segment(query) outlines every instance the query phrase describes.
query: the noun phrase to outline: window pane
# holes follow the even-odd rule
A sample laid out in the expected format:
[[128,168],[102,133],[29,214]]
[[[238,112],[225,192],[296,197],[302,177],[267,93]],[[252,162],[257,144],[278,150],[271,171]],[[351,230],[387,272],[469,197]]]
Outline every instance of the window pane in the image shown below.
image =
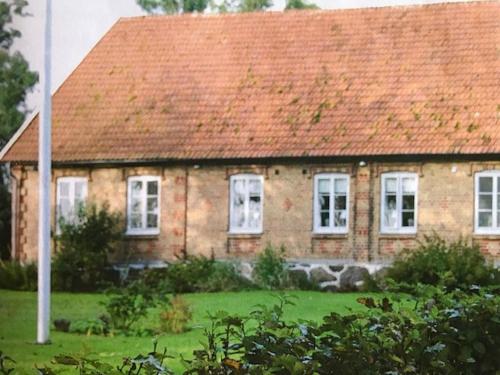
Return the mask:
[[346,208],[346,197],[345,195],[343,196],[335,196],[335,210],[345,210]]
[[408,212],[403,212],[402,215],[402,226],[405,227],[413,227],[414,225],[414,212],[412,211]]
[[416,182],[414,178],[403,178],[403,193],[414,193],[416,190]]
[[63,198],[61,198],[59,202],[60,212],[60,217],[65,218],[63,219],[68,219],[71,211],[71,201],[70,203],[69,199]]
[[147,208],[148,212],[156,212],[158,205],[158,200],[155,196],[155,198],[148,198],[147,201]]
[[250,194],[254,195],[255,194],[260,195],[261,191],[261,181],[258,179],[250,179],[249,182],[249,190]]
[[59,189],[60,197],[69,197],[69,194],[70,186],[69,182],[59,182]]
[[139,196],[141,195],[142,185],[142,181],[132,181],[131,186],[131,190],[132,196]]
[[131,212],[134,213],[141,213],[142,209],[142,203],[140,199],[134,198],[131,201]]
[[339,178],[335,180],[335,193],[346,193],[347,191],[347,179],[343,178]]
[[136,229],[138,228],[142,228],[142,216],[139,214],[131,214],[130,219],[130,228]]
[[336,211],[334,215],[334,223],[335,227],[345,227],[346,225],[346,219],[347,215],[346,211]]
[[395,178],[389,178],[385,179],[385,191],[388,193],[393,193],[397,192],[397,179]]
[[415,199],[414,195],[403,195],[402,204],[402,208],[405,210],[413,210],[414,208],[415,203]]
[[318,182],[318,189],[319,193],[329,193],[330,191],[330,180],[328,179],[319,179]]
[[329,227],[329,212],[321,212],[320,215],[321,227]]
[[248,226],[251,228],[259,228],[260,226],[261,210],[261,206],[260,202],[261,200],[259,196],[253,196],[255,197],[250,197],[249,206],[249,219]]
[[479,220],[478,226],[481,227],[491,227],[492,225],[492,212],[479,212]]
[[238,195],[243,195],[245,194],[246,184],[246,180],[236,179],[234,180],[233,181],[233,192],[235,196]]
[[396,195],[386,195],[385,200],[384,226],[387,227],[393,228],[397,227],[397,221],[396,200]]
[[86,182],[82,181],[77,181],[79,182],[75,182],[75,200],[82,200],[85,198],[86,186],[87,185]]
[[147,228],[157,228],[158,226],[158,216],[155,214],[147,214]]
[[319,196],[319,202],[320,210],[329,210],[330,208],[330,195],[328,194],[323,194]]
[[480,194],[479,197],[479,209],[487,209],[491,210],[493,207],[492,208],[493,202],[493,197],[492,195],[484,194]]
[[234,179],[232,187],[232,202],[233,208],[231,220],[231,227],[236,228],[242,228],[245,223],[244,203],[245,197],[245,190],[246,184],[245,180],[239,179]]
[[147,194],[150,195],[157,195],[158,193],[158,182],[156,181],[149,181],[147,184]]
[[492,192],[493,190],[493,178],[491,177],[480,177],[479,180],[479,191],[482,192]]

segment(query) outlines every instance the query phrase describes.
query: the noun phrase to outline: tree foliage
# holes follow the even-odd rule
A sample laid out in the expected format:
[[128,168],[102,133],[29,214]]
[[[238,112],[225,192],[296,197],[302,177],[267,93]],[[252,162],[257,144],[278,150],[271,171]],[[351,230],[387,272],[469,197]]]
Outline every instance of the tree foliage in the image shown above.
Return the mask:
[[209,6],[212,11],[217,13],[238,12],[243,12],[262,11],[270,8],[273,4],[271,0],[222,0],[224,1],[211,0],[137,0],[137,2],[145,11],[152,13],[160,13],[173,14],[182,12],[186,13],[199,12],[204,12]]
[[307,0],[287,0],[286,3],[285,10],[290,10],[295,9],[299,10],[306,9],[319,9],[319,8],[316,4],[308,2]]
[[153,13],[160,13],[173,14],[181,12],[191,13],[194,12],[203,12],[207,8],[208,4],[208,0],[137,0],[137,2],[142,8],[148,12]]
[[[24,15],[23,8],[27,5],[27,0],[0,0],[0,147],[1,149],[23,121],[26,111],[25,103],[26,93],[34,86],[38,79],[37,74],[29,70],[28,63],[19,52],[11,52],[14,40],[21,36],[20,32],[12,27],[13,15]],[[7,183],[7,168],[0,165],[0,259],[7,259],[10,254],[10,193]]]
[[13,41],[20,36],[20,32],[11,26],[14,15],[23,15],[23,7],[28,3],[24,0],[11,0],[9,1],[0,1],[0,148],[4,145],[12,134],[21,124],[24,119],[26,109],[24,105],[27,92],[35,85],[38,79],[37,74],[29,70],[29,66],[27,62],[19,52],[11,52]]

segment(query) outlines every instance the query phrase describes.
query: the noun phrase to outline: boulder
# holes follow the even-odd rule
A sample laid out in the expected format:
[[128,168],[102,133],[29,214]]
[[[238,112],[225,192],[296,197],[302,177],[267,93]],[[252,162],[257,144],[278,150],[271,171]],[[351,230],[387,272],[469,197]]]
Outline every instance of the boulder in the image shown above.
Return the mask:
[[350,290],[357,289],[357,285],[364,280],[364,277],[369,274],[368,270],[362,267],[358,266],[349,266],[340,276],[340,288],[343,290]]
[[325,270],[324,268],[320,267],[316,267],[310,271],[310,278],[313,283],[319,284],[323,282],[336,281],[337,279],[336,277]]

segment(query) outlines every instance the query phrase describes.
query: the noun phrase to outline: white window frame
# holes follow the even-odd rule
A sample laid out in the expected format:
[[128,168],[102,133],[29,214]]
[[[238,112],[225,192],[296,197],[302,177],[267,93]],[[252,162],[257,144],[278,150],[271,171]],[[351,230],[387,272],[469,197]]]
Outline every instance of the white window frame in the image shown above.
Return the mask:
[[[262,175],[252,174],[238,174],[230,177],[229,186],[229,234],[261,234],[263,231],[264,201],[264,179]],[[259,179],[261,188],[260,195],[260,211],[261,213],[259,226],[256,228],[242,227],[235,228],[232,226],[233,220],[234,211],[233,202],[233,182],[238,179],[239,180],[244,179],[246,183],[247,190],[245,200],[245,216],[248,217],[249,213],[249,192],[248,188],[250,179]]]
[[[498,178],[500,178],[500,170],[491,170],[475,173],[474,200],[474,230],[475,234],[500,235],[500,223],[497,222],[498,198]],[[492,192],[492,227],[479,227],[479,181],[480,177],[492,177],[493,181]]]
[[[419,183],[418,174],[406,172],[391,172],[382,174],[381,183],[380,206],[380,228],[381,234],[416,234],[418,226],[418,197]],[[415,178],[414,217],[414,227],[402,227],[402,198],[403,194],[402,187],[402,182],[403,178]],[[397,216],[397,228],[387,227],[384,225],[385,211],[385,197],[386,193],[385,188],[385,181],[390,178],[397,178],[396,206]]]
[[[349,229],[350,193],[350,177],[348,174],[340,173],[321,173],[314,176],[314,193],[313,232],[319,234],[344,234],[348,233]],[[335,210],[334,206],[335,202],[335,179],[347,179],[346,198],[346,226],[335,226],[333,214]],[[321,222],[319,196],[319,179],[330,179],[330,218],[328,227],[322,227]]]
[[88,193],[88,179],[85,177],[57,177],[56,196],[56,234],[61,234],[60,220],[62,216],[61,215],[60,201],[61,197],[61,183],[68,183],[70,191],[69,193],[70,199],[74,210],[75,192],[75,186],[77,182],[84,182],[85,184],[84,192],[83,196],[85,197],[83,199],[84,203],[87,199]]
[[[160,176],[146,175],[142,175],[140,176],[132,176],[127,178],[127,221],[126,219],[127,227],[126,234],[131,236],[138,235],[136,236],[145,235],[157,235],[160,233],[161,213],[161,180]],[[130,226],[132,190],[130,185],[136,181],[141,181],[143,185],[141,196],[141,200],[143,203],[142,213],[141,211],[143,227],[139,228],[131,228]],[[147,183],[157,181],[158,190],[157,193],[157,228],[147,228]]]

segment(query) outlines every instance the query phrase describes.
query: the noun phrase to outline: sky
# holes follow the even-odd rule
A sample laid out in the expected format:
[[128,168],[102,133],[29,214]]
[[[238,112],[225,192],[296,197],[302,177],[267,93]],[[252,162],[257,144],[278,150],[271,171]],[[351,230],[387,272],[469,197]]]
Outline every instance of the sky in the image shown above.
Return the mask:
[[[136,0],[53,0],[52,81],[52,92],[56,90],[76,67],[90,50],[112,26],[121,17],[139,16],[144,14],[141,8],[136,5]],[[21,52],[29,62],[31,69],[40,72],[43,65],[43,59],[42,42],[44,22],[44,0],[29,0],[29,5],[25,10],[30,16],[14,18],[14,27],[22,32],[22,37],[15,42],[13,49]],[[315,0],[314,3],[323,9],[333,9],[420,4],[424,4],[440,2],[451,2],[449,0]],[[41,96],[39,85],[28,95],[27,104],[29,109],[36,110],[40,107]],[[284,8],[285,0],[274,0],[273,10],[279,11]]]

